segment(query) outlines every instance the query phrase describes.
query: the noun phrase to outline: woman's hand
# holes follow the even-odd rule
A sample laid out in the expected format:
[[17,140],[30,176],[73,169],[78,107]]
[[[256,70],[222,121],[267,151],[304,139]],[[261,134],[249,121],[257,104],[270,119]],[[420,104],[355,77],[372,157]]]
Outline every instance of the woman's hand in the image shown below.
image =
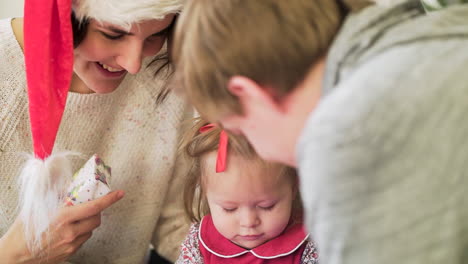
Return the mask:
[[97,228],[101,222],[101,212],[122,198],[125,193],[122,191],[115,191],[97,199],[80,205],[65,207],[60,210],[57,217],[50,226],[49,237],[44,239],[43,247],[40,252],[34,255],[29,252],[26,245],[23,228],[21,221],[17,219],[4,236],[0,240],[0,255],[2,259],[2,263],[9,264],[37,264],[35,263],[53,264],[62,262],[66,260],[76,252],[81,246],[85,242],[91,237],[93,230]]

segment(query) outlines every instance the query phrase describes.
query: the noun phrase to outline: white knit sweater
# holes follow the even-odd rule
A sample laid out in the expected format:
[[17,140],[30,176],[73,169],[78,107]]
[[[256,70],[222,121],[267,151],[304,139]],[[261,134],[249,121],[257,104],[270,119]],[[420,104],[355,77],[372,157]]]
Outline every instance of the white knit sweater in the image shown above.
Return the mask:
[[[157,104],[155,97],[165,82],[162,78],[153,78],[154,68],[143,68],[142,72],[135,76],[128,75],[116,91],[110,94],[85,94],[69,93],[66,107],[57,137],[54,151],[69,150],[84,153],[84,160],[74,160],[74,170],[78,169],[92,154],[97,153],[112,169],[111,189],[123,189],[126,193],[125,197],[103,213],[102,224],[94,233],[92,237],[69,261],[73,263],[99,264],[112,263],[132,264],[142,263],[151,242],[160,254],[172,260],[177,259],[179,245],[187,233],[188,225],[184,218],[181,203],[181,176],[175,171],[175,153],[180,130],[181,121],[190,114],[190,108],[179,98],[171,93],[162,104]],[[0,20],[0,236],[4,235],[17,216],[18,194],[17,176],[24,161],[23,153],[32,153],[32,145],[28,109],[23,53],[12,32],[10,19]]]

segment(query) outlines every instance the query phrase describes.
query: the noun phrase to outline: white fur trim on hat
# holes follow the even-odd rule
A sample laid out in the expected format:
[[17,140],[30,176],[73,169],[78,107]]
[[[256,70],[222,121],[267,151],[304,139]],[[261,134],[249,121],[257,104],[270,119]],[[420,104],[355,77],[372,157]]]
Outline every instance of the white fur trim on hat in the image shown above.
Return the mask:
[[384,6],[391,6],[402,2],[405,0],[372,0],[377,3],[376,4]]
[[72,7],[76,16],[80,21],[86,18],[94,19],[100,22],[106,22],[114,25],[121,26],[127,29],[131,28],[131,24],[154,19],[162,19],[169,14],[178,13],[182,10],[186,0],[73,0],[73,4]]

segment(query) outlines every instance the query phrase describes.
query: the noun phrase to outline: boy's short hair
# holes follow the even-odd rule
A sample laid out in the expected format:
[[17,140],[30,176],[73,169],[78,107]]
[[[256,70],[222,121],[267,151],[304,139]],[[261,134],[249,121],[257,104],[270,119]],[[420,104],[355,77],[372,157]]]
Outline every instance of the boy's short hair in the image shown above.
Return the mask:
[[[317,59],[326,53],[341,25],[349,7],[341,0],[195,0],[191,0],[187,5],[177,25],[173,54],[179,82],[184,92],[200,113],[211,121],[217,121],[223,115],[235,113],[241,115],[241,108],[238,99],[227,90],[227,85],[230,78],[237,75],[244,76],[269,89],[276,97],[281,97],[288,93],[301,82]],[[364,0],[347,0],[346,1],[360,3]]]

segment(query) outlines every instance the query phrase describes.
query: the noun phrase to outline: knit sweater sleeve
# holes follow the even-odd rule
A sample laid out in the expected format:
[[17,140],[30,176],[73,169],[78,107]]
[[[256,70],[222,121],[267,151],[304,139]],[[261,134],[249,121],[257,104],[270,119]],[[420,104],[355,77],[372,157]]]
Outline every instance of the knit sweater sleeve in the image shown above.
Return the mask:
[[462,263],[468,243],[468,196],[466,190],[468,183],[466,158],[468,154],[468,126],[466,119],[468,94],[466,72],[468,65],[468,54],[463,51],[468,43],[468,34],[454,35],[450,37],[427,39],[419,45],[413,42],[395,46],[356,68],[355,72],[340,83],[332,93],[325,97],[308,121],[298,145],[298,161],[301,178],[301,192],[307,213],[307,225],[316,240],[323,263],[335,264],[356,263],[366,264],[377,263]]
[[[159,254],[169,260],[173,262],[176,260],[179,254],[179,247],[187,234],[189,227],[189,222],[185,216],[183,201],[183,192],[181,191],[184,184],[185,174],[187,171],[187,162],[182,156],[178,156],[176,159],[171,180],[169,187],[160,217],[153,233],[152,243]],[[183,120],[187,120],[193,116],[193,112],[191,107],[187,105],[186,106],[187,111],[184,112]],[[180,125],[178,132],[180,139],[189,124],[188,121]]]
[[157,252],[162,256],[169,260],[174,261],[177,259],[179,252],[179,247],[187,233],[190,224],[185,219],[185,214],[183,208],[183,192],[181,192],[181,186],[183,186],[184,175],[181,174],[186,170],[182,168],[186,165],[179,159],[177,159],[172,179],[170,183],[163,209],[156,227],[153,234],[152,242]]
[[24,69],[24,59],[21,48],[16,40],[11,27],[11,19],[4,19],[0,21],[0,79],[0,153],[5,151],[12,135],[23,114],[27,111],[27,99],[25,91],[26,89],[26,79]]

